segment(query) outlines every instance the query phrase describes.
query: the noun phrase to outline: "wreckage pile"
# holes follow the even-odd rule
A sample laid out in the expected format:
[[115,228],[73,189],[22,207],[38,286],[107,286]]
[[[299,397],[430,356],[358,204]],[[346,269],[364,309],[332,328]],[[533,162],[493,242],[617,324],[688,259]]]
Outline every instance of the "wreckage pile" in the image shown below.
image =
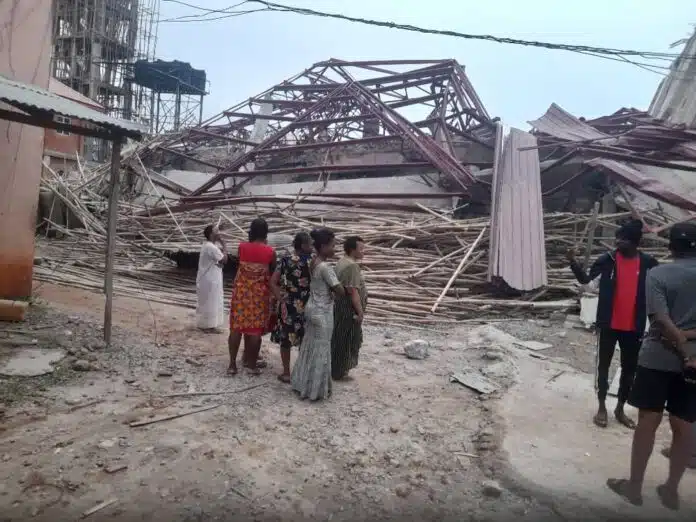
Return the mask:
[[[643,248],[660,258],[666,255],[663,233],[674,222],[693,219],[696,204],[689,175],[696,170],[696,131],[666,123],[630,108],[593,121],[575,117],[555,104],[525,132],[515,128],[506,133],[499,121],[488,114],[462,67],[455,60],[354,62],[332,59],[318,64],[198,125],[123,151],[121,162],[123,172],[117,221],[115,293],[161,302],[195,307],[195,259],[206,224],[218,223],[232,253],[246,237],[250,220],[262,215],[270,224],[273,247],[287,250],[295,233],[322,226],[334,229],[340,238],[359,234],[369,246],[363,269],[370,291],[369,318],[374,321],[412,325],[563,311],[576,306],[577,286],[564,255],[570,247],[580,247],[585,265],[598,254],[611,248],[617,223],[630,216],[644,220],[649,233]],[[44,262],[36,268],[36,279],[97,290],[103,288],[108,165],[69,180],[50,174],[44,181],[44,190],[54,194],[84,228],[75,228],[48,218],[49,228],[64,235],[62,242],[42,241]],[[452,210],[444,201],[462,206]]]
[[[601,236],[612,237],[616,225],[626,214],[593,216],[566,213],[548,214],[544,218],[549,284],[542,290],[525,294],[496,291],[488,281],[489,218],[454,220],[451,214],[422,207],[411,212],[367,209],[349,205],[329,210],[303,209],[302,205],[249,204],[236,206],[232,209],[198,210],[149,216],[142,207],[130,202],[121,202],[117,229],[114,289],[116,294],[167,304],[195,307],[195,271],[179,269],[171,259],[172,254],[198,252],[204,227],[211,222],[219,224],[230,250],[234,253],[237,244],[245,239],[250,221],[261,215],[267,220],[273,235],[271,239],[281,252],[289,247],[294,234],[323,225],[335,230],[340,238],[349,235],[359,235],[367,242],[368,250],[364,263],[364,271],[370,294],[370,320],[395,324],[443,323],[497,316],[516,316],[533,310],[542,312],[565,311],[577,305],[574,296],[577,288],[564,256],[568,248],[586,245],[589,233],[594,230],[595,254],[611,246]],[[103,288],[106,205],[103,199],[85,188],[82,180],[69,182],[57,176],[48,176],[44,182],[83,224],[84,228],[69,229],[54,223],[50,227],[62,234],[62,240],[40,240],[41,263],[35,270],[36,280],[98,291]]]

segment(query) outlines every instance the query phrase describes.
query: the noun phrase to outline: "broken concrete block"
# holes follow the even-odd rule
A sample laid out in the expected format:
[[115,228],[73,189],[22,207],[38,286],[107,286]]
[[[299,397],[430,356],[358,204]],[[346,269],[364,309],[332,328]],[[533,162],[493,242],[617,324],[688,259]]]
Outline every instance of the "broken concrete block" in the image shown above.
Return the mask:
[[428,342],[423,340],[414,340],[407,343],[404,347],[404,352],[408,358],[418,360],[423,360],[429,356],[429,350],[430,346]]
[[90,362],[86,360],[82,359],[79,359],[72,364],[72,369],[75,371],[86,372],[91,370],[92,366]]
[[502,494],[503,490],[501,486],[496,482],[491,480],[492,481],[487,481],[482,484],[482,492],[486,497],[493,498],[499,498]]
[[0,299],[0,320],[5,321],[23,321],[27,310],[29,306],[27,302],[23,301]]

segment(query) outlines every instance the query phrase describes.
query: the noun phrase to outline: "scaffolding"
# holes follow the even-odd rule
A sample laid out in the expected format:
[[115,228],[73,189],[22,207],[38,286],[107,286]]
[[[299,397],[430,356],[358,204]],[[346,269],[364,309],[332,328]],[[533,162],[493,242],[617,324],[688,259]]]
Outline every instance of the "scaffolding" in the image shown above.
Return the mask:
[[[54,0],[52,72],[53,76],[73,89],[101,104],[109,115],[141,123],[149,127],[151,123],[152,94],[149,90],[133,82],[133,66],[136,61],[154,59],[156,48],[160,0]],[[88,157],[96,155],[94,150],[87,152]],[[102,160],[101,154],[97,152],[95,160]],[[86,145],[86,148],[94,148],[96,144]]]

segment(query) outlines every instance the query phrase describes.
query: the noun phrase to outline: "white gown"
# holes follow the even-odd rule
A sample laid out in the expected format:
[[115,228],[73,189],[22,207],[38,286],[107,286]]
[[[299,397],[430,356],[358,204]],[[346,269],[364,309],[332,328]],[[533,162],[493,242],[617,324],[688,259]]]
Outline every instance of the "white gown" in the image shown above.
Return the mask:
[[219,264],[224,256],[220,248],[210,241],[206,241],[201,248],[196,282],[197,290],[197,306],[196,313],[197,327],[203,329],[221,328],[224,322],[224,301],[222,268]]

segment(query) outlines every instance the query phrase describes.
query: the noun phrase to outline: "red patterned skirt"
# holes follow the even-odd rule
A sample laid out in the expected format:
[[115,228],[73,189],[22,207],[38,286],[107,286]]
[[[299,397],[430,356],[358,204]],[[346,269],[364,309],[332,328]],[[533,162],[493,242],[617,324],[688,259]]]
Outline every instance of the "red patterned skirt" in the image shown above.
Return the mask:
[[242,262],[239,266],[233,287],[230,309],[230,330],[250,335],[262,335],[267,332],[271,318],[271,309],[269,283],[269,275],[267,267],[253,263],[246,263]]

